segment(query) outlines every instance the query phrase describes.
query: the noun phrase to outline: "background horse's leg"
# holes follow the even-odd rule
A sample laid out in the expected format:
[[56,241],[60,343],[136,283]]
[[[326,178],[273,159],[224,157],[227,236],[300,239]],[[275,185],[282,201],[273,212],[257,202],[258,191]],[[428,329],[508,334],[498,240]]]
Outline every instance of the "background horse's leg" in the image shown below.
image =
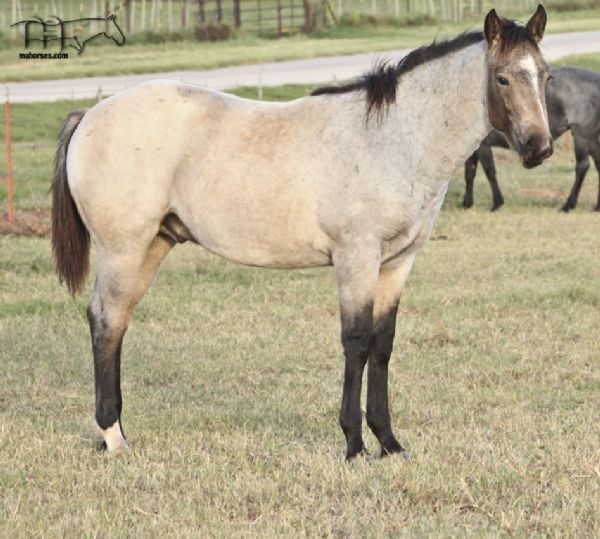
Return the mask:
[[362,378],[371,347],[373,306],[380,262],[379,247],[371,249],[364,244],[333,255],[340,300],[341,336],[345,358],[345,366],[342,402],[339,421],[346,438],[347,448],[346,458],[349,460],[366,451],[362,436],[362,417],[360,405]]
[[498,184],[493,154],[491,146],[483,143],[478,151],[479,158],[491,188],[493,197],[493,205],[491,211],[494,211],[498,209],[504,204],[504,200]]
[[381,456],[404,451],[393,434],[388,405],[388,366],[393,346],[397,313],[400,296],[413,265],[414,255],[410,256],[393,262],[381,268],[379,275],[375,300],[373,325],[374,325],[373,343],[368,363],[367,408],[366,416],[368,425],[377,438],[381,446]]
[[466,182],[465,192],[463,200],[463,207],[467,209],[472,207],[474,200],[473,192],[474,184],[474,180],[476,175],[478,162],[478,151],[475,151],[465,162],[465,184]]
[[576,177],[571,191],[566,201],[561,210],[567,212],[575,208],[577,204],[579,193],[586,174],[590,166],[589,157],[588,140],[576,136],[573,132],[576,162]]
[[113,451],[129,447],[123,433],[121,421],[122,401],[120,382],[120,370],[122,341],[135,307],[146,291],[152,281],[161,262],[174,244],[173,240],[159,235],[154,238],[147,249],[135,252],[135,247],[125,254],[106,254],[99,248],[97,275],[93,293],[88,308],[88,317],[90,324],[94,361],[96,400],[96,422],[102,432],[107,450]]
[[597,198],[597,203],[594,209],[596,211],[600,211],[600,137],[593,145],[590,152],[594,161],[595,166],[597,171],[599,175],[599,188]]

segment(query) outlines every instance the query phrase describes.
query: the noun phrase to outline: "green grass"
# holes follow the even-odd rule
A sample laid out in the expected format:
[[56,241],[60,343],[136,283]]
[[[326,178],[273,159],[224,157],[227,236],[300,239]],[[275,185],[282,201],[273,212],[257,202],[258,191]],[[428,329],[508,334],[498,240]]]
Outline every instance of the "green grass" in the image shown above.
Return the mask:
[[[299,35],[284,39],[266,39],[244,34],[235,39],[219,43],[199,43],[189,39],[159,44],[133,42],[123,47],[92,42],[82,55],[71,54],[69,60],[19,60],[18,53],[23,50],[21,41],[11,44],[7,41],[0,52],[0,82],[20,81],[182,70],[195,70],[243,64],[375,51],[381,51],[421,45],[435,38],[450,37],[466,29],[481,28],[481,21],[473,19],[461,23],[441,22],[415,27],[386,25],[375,27],[370,26],[342,27],[310,37]],[[549,32],[557,32],[597,29],[600,25],[600,9],[591,9],[564,13],[549,13]]]
[[[175,249],[166,260],[157,279],[136,312],[123,350],[124,427],[134,450],[116,458],[98,453],[94,427],[93,371],[85,311],[86,296],[72,300],[55,278],[47,239],[0,236],[0,537],[127,536],[227,537],[231,536],[442,537],[597,537],[600,533],[600,430],[600,347],[598,343],[598,214],[591,212],[597,192],[596,174],[590,170],[577,210],[567,215],[557,212],[573,181],[574,157],[559,139],[553,159],[527,172],[508,151],[495,151],[499,179],[507,204],[498,212],[490,214],[491,194],[481,171],[476,182],[474,209],[460,210],[464,184],[458,171],[430,241],[418,257],[403,298],[390,374],[392,417],[398,436],[412,454],[411,462],[393,458],[345,465],[343,437],[337,423],[343,369],[335,286],[331,270],[270,271],[233,265],[189,244]],[[85,103],[64,102],[51,105],[23,105],[14,112],[32,120],[15,125],[18,208],[46,206],[55,134],[65,113]],[[266,99],[288,99],[306,93],[307,87],[264,89]],[[376,451],[376,441],[367,433],[367,446]],[[31,178],[22,179],[25,165],[31,167]],[[237,90],[250,97],[257,89]]]
[[[337,424],[342,372],[336,292],[331,270],[271,271],[235,266],[192,246],[178,247],[167,259],[149,294],[139,307],[125,342],[123,368],[124,424],[134,451],[116,458],[96,453],[98,438],[93,429],[93,376],[84,297],[72,301],[53,275],[47,239],[0,237],[0,414],[0,536],[303,536],[486,537],[513,536],[596,537],[600,531],[598,428],[600,420],[597,265],[597,215],[590,210],[596,186],[588,182],[578,211],[564,216],[556,210],[572,180],[570,157],[559,144],[556,158],[539,169],[524,172],[509,153],[499,153],[498,171],[508,204],[498,213],[488,213],[489,192],[480,177],[473,211],[456,209],[463,189],[459,176],[455,179],[431,240],[418,257],[403,299],[391,369],[391,408],[398,435],[413,454],[410,463],[394,458],[345,465],[343,461],[343,437]],[[535,192],[541,184],[557,193],[550,197]],[[366,444],[375,451],[376,443],[369,433]]]

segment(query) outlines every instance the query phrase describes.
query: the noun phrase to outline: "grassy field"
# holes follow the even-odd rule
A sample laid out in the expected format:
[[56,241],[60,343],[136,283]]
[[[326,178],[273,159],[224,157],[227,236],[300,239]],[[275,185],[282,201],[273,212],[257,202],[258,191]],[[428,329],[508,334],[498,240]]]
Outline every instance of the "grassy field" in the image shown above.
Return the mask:
[[[272,271],[236,266],[189,245],[175,248],[137,312],[125,342],[123,363],[124,427],[134,450],[115,458],[97,452],[99,439],[93,428],[93,371],[85,312],[86,296],[72,300],[53,274],[48,239],[0,236],[0,537],[121,537],[130,536],[225,537],[274,536],[393,537],[598,537],[600,533],[600,345],[598,339],[598,214],[591,211],[597,191],[597,176],[591,171],[577,210],[568,214],[557,212],[573,181],[574,158],[560,139],[553,158],[540,167],[526,172],[509,151],[495,151],[499,179],[507,203],[498,213],[490,214],[491,194],[481,173],[476,183],[474,210],[460,210],[464,181],[456,174],[431,240],[418,256],[403,299],[390,375],[391,407],[397,435],[413,456],[409,462],[394,458],[345,464],[343,437],[337,423],[343,369],[335,286],[331,270]],[[16,131],[20,167],[31,166],[31,178],[16,190],[21,207],[47,207],[52,140],[63,114],[82,103],[23,107],[33,121]],[[305,93],[305,88],[270,89],[265,98],[288,98]],[[367,445],[375,452],[376,441],[367,433]],[[241,89],[239,93],[252,96],[256,89]]]
[[[482,28],[482,22],[470,20],[462,23],[441,22],[415,27],[379,26],[342,27],[310,37],[299,35],[284,39],[266,39],[244,34],[235,39],[219,43],[201,43],[188,39],[182,41],[153,44],[134,40],[122,48],[100,42],[92,42],[82,55],[71,54],[69,60],[20,60],[18,54],[23,49],[22,42],[12,43],[6,42],[0,51],[0,82],[4,82],[151,72],[159,72],[190,69],[206,69],[224,66],[373,51],[380,51],[417,46],[437,38],[451,37],[464,30]],[[550,12],[548,32],[561,32],[581,30],[594,30],[600,27],[600,9],[591,9],[572,12]]]
[[[397,432],[414,457],[408,462],[397,459],[343,464],[343,438],[337,424],[342,365],[334,281],[330,270],[270,271],[234,266],[189,245],[177,249],[166,261],[156,282],[138,310],[124,346],[123,384],[126,428],[134,451],[115,459],[95,452],[99,440],[93,429],[93,373],[83,297],[72,301],[53,275],[47,239],[0,237],[0,536],[183,536],[494,537],[501,536],[598,537],[600,507],[600,386],[598,324],[597,214],[590,212],[595,186],[584,191],[580,209],[566,216],[556,211],[571,182],[571,156],[561,151],[549,164],[528,173],[520,169],[511,155],[499,152],[498,167],[508,204],[498,213],[490,215],[487,189],[480,181],[475,210],[457,210],[463,184],[456,178],[430,243],[418,257],[404,297],[391,370],[391,406]],[[374,450],[376,441],[368,434],[367,445]]]

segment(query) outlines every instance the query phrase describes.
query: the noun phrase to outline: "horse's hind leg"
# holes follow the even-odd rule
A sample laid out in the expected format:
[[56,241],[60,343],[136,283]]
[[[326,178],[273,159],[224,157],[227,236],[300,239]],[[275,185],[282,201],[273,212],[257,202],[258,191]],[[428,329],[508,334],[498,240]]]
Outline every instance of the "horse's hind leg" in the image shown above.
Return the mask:
[[472,207],[474,200],[474,196],[473,192],[474,188],[474,180],[476,175],[478,162],[478,149],[465,161],[465,192],[463,200],[463,208],[467,209]]
[[368,364],[367,407],[367,423],[381,445],[381,456],[395,453],[403,453],[403,449],[393,434],[388,404],[388,367],[393,345],[397,313],[400,296],[412,267],[414,259],[414,254],[406,258],[395,261],[381,268],[377,284],[373,317],[373,342]]
[[576,164],[576,177],[571,191],[565,203],[561,209],[562,211],[567,212],[575,208],[576,207],[580,191],[586,174],[590,166],[589,159],[588,141],[573,134],[575,150]]
[[482,144],[478,152],[481,163],[491,188],[493,199],[493,205],[491,211],[495,211],[501,207],[504,203],[504,200],[498,184],[497,177],[492,149],[490,145]]
[[88,308],[88,317],[91,331],[94,360],[96,402],[96,422],[102,433],[107,449],[113,451],[128,447],[121,425],[122,400],[120,384],[120,370],[122,341],[135,307],[146,291],[152,281],[161,262],[174,244],[173,240],[159,234],[141,249],[133,249],[126,253],[113,254],[100,247],[98,254],[98,270],[93,293]]
[[593,211],[600,211],[600,137],[594,144],[591,149],[591,154],[597,170],[599,177],[599,186],[597,198],[597,203]]

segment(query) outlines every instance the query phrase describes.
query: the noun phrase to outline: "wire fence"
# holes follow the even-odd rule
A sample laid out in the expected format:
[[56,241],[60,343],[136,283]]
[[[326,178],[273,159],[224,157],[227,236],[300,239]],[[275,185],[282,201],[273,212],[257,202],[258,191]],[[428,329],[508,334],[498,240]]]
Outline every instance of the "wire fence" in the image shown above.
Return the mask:
[[0,126],[0,137],[4,143],[0,155],[0,219],[12,223],[20,212],[28,212],[50,207],[50,200],[48,193],[52,179],[54,154],[56,150],[57,138],[65,117],[70,112],[79,108],[92,105],[96,100],[60,101],[49,106],[45,103],[17,104],[6,101],[1,105],[2,116]]
[[[433,19],[459,21],[482,14],[494,6],[505,15],[513,16],[530,12],[540,0],[89,0],[85,2],[78,0],[0,0],[0,30],[15,39],[26,30],[22,27],[11,27],[12,23],[36,16],[48,21],[55,15],[64,20],[105,17],[114,12],[129,36],[146,32],[180,32],[191,31],[201,23],[219,22],[250,32],[277,32],[281,35],[294,30],[310,31],[313,27],[315,18],[329,20],[333,24],[362,15],[383,18],[387,17],[408,19],[426,16]],[[550,6],[580,8],[599,7],[599,0],[555,0],[544,2]],[[102,23],[91,21],[91,31],[101,28]]]

